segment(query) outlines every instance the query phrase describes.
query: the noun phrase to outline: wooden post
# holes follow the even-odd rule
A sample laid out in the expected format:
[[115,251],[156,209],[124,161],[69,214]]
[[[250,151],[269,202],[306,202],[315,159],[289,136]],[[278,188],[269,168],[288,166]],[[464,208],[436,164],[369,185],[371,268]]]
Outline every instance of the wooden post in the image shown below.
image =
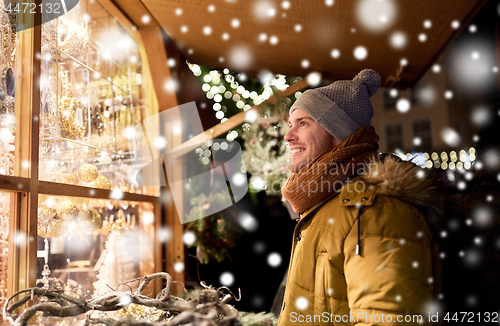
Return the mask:
[[[30,178],[28,193],[21,193],[19,210],[13,217],[13,225],[20,228],[12,232],[9,239],[11,256],[14,255],[16,264],[10,272],[9,282],[13,282],[11,290],[19,290],[35,286],[37,267],[37,222],[38,188],[39,138],[40,86],[41,34],[41,13],[31,14],[27,10],[25,14],[18,14],[18,23],[33,27],[17,33],[16,91],[16,122],[15,145],[15,166],[14,171],[16,176]],[[28,2],[38,6],[42,0],[32,0]]]

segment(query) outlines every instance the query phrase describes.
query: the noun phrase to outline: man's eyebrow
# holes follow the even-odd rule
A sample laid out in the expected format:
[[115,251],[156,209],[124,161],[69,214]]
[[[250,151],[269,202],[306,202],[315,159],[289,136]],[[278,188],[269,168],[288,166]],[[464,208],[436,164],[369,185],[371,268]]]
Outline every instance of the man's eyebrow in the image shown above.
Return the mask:
[[[296,119],[297,122],[300,122],[302,120],[312,120],[312,118],[308,117],[304,117]],[[291,123],[289,119],[288,121],[289,125]]]

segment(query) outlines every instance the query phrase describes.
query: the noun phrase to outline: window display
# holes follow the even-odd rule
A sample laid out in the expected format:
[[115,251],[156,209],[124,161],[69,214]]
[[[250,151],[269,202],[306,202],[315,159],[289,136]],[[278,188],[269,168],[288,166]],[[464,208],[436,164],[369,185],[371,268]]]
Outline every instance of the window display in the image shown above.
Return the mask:
[[[15,23],[11,20],[15,20],[15,16],[9,15],[3,10],[0,10],[0,70],[2,78],[0,84],[0,175],[14,175],[14,160],[15,108],[15,81],[14,72],[16,60],[16,39]],[[0,8],[3,7],[3,1],[0,1]]]
[[9,236],[9,219],[11,212],[11,208],[10,204],[11,194],[7,192],[0,192],[0,305],[4,303],[7,297],[7,281],[8,283],[7,274],[9,254],[8,244]]
[[149,203],[68,197],[40,195],[38,213],[38,245],[39,257],[37,265],[39,284],[47,284],[51,280],[50,275],[66,283],[76,285],[84,296],[97,295],[101,294],[120,283],[139,277],[141,260],[154,259],[151,255],[154,237],[151,233],[155,217],[153,204]]
[[135,149],[129,150],[129,139],[135,144],[133,127],[144,118],[145,100],[145,84],[143,80],[142,64],[138,45],[112,17],[96,1],[82,1],[69,13],[42,25],[42,60],[40,148],[40,180],[107,189],[118,188],[124,192],[137,193],[149,193],[134,180],[132,161],[137,162]]
[[[155,244],[157,229],[161,226],[160,187],[139,185],[135,180],[136,164],[143,164],[133,144],[141,145],[133,132],[134,126],[159,110],[147,91],[150,82],[149,71],[143,66],[139,45],[96,0],[82,0],[70,11],[39,26],[16,33],[16,16],[6,13],[4,2],[0,0],[0,62],[2,77],[0,84],[0,304],[15,293],[31,287],[45,288],[56,285],[70,295],[88,298],[101,295],[116,285],[161,270],[161,245]],[[23,62],[15,60],[18,52],[23,54]],[[17,69],[30,70],[26,73],[16,74]],[[126,286],[138,287],[137,282]],[[25,91],[31,95],[18,96]],[[39,61],[41,70],[35,69]]]

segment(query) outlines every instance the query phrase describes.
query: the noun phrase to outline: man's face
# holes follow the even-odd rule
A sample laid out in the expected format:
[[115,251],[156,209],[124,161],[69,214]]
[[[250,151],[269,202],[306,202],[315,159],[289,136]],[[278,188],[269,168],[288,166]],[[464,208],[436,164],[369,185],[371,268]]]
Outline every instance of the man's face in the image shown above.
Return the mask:
[[312,161],[320,154],[342,143],[330,134],[320,125],[315,122],[311,117],[302,110],[297,109],[292,112],[289,121],[290,129],[285,136],[284,140],[289,143],[289,147],[291,151],[291,163],[289,166],[290,171],[296,173],[305,165]]

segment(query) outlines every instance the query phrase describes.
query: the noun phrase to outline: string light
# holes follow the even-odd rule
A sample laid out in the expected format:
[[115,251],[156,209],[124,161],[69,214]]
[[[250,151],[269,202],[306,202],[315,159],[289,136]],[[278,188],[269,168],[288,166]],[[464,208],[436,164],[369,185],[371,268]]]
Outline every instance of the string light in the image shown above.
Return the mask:
[[[263,92],[260,94],[255,91],[250,91],[246,89],[235,80],[234,76],[230,75],[230,71],[227,67],[221,71],[213,70],[203,76],[202,78],[204,82],[201,89],[205,92],[208,99],[212,99],[216,102],[213,106],[216,116],[220,120],[220,124],[228,120],[224,116],[224,112],[220,111],[222,107],[219,102],[224,98],[233,100],[237,108],[245,111],[249,110],[252,106],[259,105],[263,102],[271,97],[274,93],[273,88],[282,91],[289,87],[286,81],[286,75],[277,75],[272,79],[264,84]],[[193,64],[188,62],[188,67],[196,77],[203,75],[199,65]],[[230,84],[231,88],[236,91],[226,90],[225,85],[219,85],[223,80]],[[236,139],[239,135],[235,130],[230,138]]]

